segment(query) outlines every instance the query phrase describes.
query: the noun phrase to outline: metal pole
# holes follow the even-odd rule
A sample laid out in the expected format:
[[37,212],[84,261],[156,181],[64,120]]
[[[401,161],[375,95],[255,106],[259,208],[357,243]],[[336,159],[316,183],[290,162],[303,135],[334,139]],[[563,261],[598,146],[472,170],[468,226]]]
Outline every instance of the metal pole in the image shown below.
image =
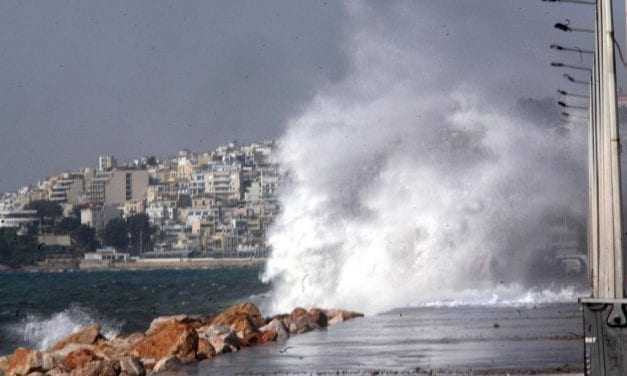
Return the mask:
[[612,0],[599,0],[597,4],[598,16],[599,59],[600,85],[600,100],[601,124],[599,137],[602,156],[600,170],[602,186],[600,192],[602,215],[599,231],[600,239],[600,252],[599,259],[600,275],[599,298],[623,298],[622,224],[620,186],[619,145],[616,105],[616,86],[612,4]]

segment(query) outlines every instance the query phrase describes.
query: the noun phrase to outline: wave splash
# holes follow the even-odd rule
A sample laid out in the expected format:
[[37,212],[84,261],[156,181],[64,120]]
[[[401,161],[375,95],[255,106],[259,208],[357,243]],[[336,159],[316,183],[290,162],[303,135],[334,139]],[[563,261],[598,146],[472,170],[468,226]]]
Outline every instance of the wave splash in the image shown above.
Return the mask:
[[[576,298],[558,286],[539,294],[537,288],[557,274],[544,260],[550,236],[541,218],[564,211],[584,222],[585,201],[585,127],[568,129],[521,116],[490,101],[478,85],[464,83],[447,90],[440,89],[448,78],[435,62],[365,27],[355,32],[353,73],[345,80],[322,90],[301,116],[288,123],[288,131],[280,141],[279,161],[289,178],[281,195],[282,213],[271,229],[269,240],[273,250],[262,279],[273,282],[272,310],[279,312],[298,306],[338,306],[374,313],[414,304],[448,301],[492,303]],[[409,72],[426,72],[417,77]]]
[[19,339],[25,346],[42,350],[47,349],[63,338],[77,331],[81,328],[99,322],[102,326],[102,332],[105,337],[110,338],[114,337],[119,334],[122,324],[118,322],[96,319],[97,315],[96,313],[77,305],[73,305],[61,312],[56,313],[50,316],[44,316],[32,314],[28,314],[21,322],[11,325],[9,329],[10,334]]
[[539,305],[563,303],[572,303],[577,302],[578,298],[590,295],[589,291],[580,287],[572,286],[558,287],[542,289],[543,288],[529,288],[515,284],[508,286],[501,286],[493,289],[483,290],[470,290],[462,291],[458,294],[447,299],[410,304],[410,306],[417,307],[447,307],[470,306],[522,307],[529,307]]

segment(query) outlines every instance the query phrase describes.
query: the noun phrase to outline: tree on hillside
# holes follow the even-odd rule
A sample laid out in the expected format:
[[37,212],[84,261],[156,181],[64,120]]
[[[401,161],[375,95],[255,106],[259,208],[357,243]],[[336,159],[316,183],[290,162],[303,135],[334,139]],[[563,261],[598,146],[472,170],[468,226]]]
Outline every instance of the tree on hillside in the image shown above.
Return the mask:
[[106,224],[105,228],[101,231],[100,236],[104,245],[111,246],[119,250],[124,250],[128,247],[129,241],[127,225],[125,220],[121,218],[114,218]]
[[43,257],[37,246],[37,243],[34,237],[29,235],[19,235],[17,229],[13,228],[0,228],[0,264],[16,267],[33,264],[36,261]]
[[78,249],[83,252],[87,252],[94,251],[98,246],[98,242],[96,237],[96,233],[94,229],[86,225],[81,224],[70,233],[71,238],[73,242]]
[[139,214],[129,217],[127,220],[127,227],[129,234],[129,241],[130,249],[133,254],[139,254],[147,251],[152,250],[151,236],[154,231],[149,222],[149,217],[145,214]]
[[79,227],[81,224],[80,219],[75,217],[65,217],[56,223],[55,228],[55,232],[62,234],[69,234]]
[[29,210],[36,210],[41,223],[42,227],[46,227],[53,226],[59,218],[63,216],[63,208],[57,203],[52,201],[44,200],[35,200],[28,204],[25,208]]

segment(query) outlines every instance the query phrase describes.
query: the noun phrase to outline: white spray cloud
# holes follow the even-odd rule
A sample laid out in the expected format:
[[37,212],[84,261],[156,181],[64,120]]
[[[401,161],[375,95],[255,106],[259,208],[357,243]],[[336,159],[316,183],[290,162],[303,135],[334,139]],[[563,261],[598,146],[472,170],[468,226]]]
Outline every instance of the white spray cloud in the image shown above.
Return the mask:
[[438,55],[422,55],[386,37],[375,23],[359,21],[369,9],[353,3],[350,10],[356,20],[351,47],[353,72],[344,82],[323,89],[302,115],[291,122],[280,144],[279,159],[291,179],[281,196],[283,211],[269,235],[273,251],[263,278],[274,282],[273,311],[286,311],[298,305],[346,307],[373,313],[396,307],[445,300],[471,300],[503,284],[510,284],[506,300],[512,300],[512,289],[519,289],[522,297],[528,297],[529,258],[544,240],[536,233],[541,216],[557,208],[570,208],[580,215],[585,207],[581,176],[562,167],[583,165],[585,146],[583,128],[564,133],[523,120],[487,102],[476,79],[456,85],[454,90],[438,90],[438,81],[446,78],[446,64],[438,64]]

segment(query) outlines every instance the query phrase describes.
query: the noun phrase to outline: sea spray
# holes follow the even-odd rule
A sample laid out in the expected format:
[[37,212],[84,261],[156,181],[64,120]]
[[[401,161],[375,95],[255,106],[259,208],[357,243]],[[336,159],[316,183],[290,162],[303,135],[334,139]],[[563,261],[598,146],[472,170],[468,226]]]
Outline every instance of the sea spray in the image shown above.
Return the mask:
[[72,305],[67,309],[46,317],[32,314],[28,314],[23,320],[10,326],[9,331],[13,336],[17,336],[27,346],[41,350],[46,350],[61,339],[77,331],[81,328],[99,322],[102,326],[102,332],[105,337],[111,338],[118,334],[122,323],[109,320],[103,320],[97,317],[96,313],[78,305]]
[[[549,235],[543,219],[558,212],[585,221],[585,128],[567,128],[551,123],[538,123],[487,100],[476,80],[452,85],[446,81],[446,67],[433,63],[438,57],[422,55],[376,32],[376,23],[356,22],[352,48],[353,72],[347,79],[321,91],[302,115],[289,122],[278,155],[288,181],[281,194],[282,213],[271,230],[269,241],[274,248],[263,277],[274,285],[272,308],[278,312],[297,305],[343,306],[371,313],[404,306],[451,300],[470,302],[479,292],[495,301],[514,301],[531,297],[542,278],[555,279],[558,272],[541,268]],[[562,294],[560,287],[545,292],[573,301],[576,294]],[[359,5],[352,11],[358,20],[363,9]]]

